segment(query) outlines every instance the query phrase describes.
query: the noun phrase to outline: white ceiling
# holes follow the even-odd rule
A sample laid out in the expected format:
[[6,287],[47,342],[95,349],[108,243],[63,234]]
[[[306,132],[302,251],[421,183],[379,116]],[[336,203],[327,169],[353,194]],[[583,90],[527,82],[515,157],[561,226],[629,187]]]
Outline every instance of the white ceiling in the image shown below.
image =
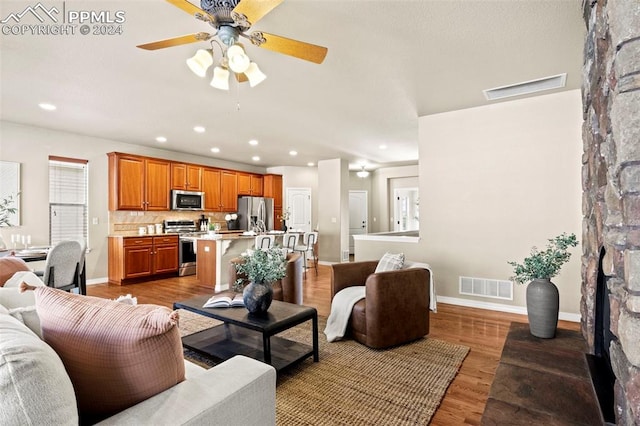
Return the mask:
[[[209,86],[211,69],[206,79],[197,78],[184,64],[197,48],[210,46],[204,42],[154,51],[139,50],[135,45],[212,29],[207,25],[163,0],[113,1],[42,1],[43,6],[80,10],[126,12],[121,35],[68,35],[12,35],[0,34],[0,119],[13,122],[267,167],[300,165],[332,158],[346,158],[352,163],[365,160],[374,167],[417,163],[418,117],[488,104],[481,90],[568,72],[566,90],[580,88],[584,25],[581,14],[581,0],[526,1],[522,0],[377,1],[353,0],[286,0],[251,28],[328,47],[326,61],[318,65],[246,44],[247,52],[269,78],[252,89],[246,83],[225,93]],[[39,1],[1,1],[0,20]],[[42,101],[57,105],[56,112],[46,112],[36,106]],[[195,124],[207,127],[204,135],[193,132]],[[163,145],[154,140],[159,134],[169,138]],[[251,138],[260,142],[256,148],[248,145]],[[25,16],[20,24],[38,22]],[[250,158],[257,154],[262,159],[256,164]],[[222,150],[217,155],[209,150],[214,146]],[[290,149],[299,152],[295,158],[288,155]]]

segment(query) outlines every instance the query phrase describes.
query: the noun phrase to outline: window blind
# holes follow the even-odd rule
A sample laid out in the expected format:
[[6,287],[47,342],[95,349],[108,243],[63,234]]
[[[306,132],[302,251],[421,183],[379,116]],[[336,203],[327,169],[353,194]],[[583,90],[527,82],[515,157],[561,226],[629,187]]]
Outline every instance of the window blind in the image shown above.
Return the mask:
[[88,237],[88,165],[86,160],[50,158],[49,163],[49,204],[50,226],[50,244],[53,245],[64,240],[82,240],[86,242]]

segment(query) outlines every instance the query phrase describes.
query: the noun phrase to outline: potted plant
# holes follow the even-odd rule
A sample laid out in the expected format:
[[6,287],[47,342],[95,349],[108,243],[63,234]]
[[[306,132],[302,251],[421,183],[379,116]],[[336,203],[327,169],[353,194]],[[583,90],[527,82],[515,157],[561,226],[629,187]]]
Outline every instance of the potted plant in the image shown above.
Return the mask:
[[208,228],[208,234],[209,236],[213,236],[219,232],[221,228],[220,224],[218,223],[210,222]]
[[[242,290],[245,307],[253,314],[262,314],[266,313],[272,301],[273,295],[272,283],[281,279],[286,275],[286,267],[287,261],[285,252],[280,248],[273,248],[265,250],[254,250],[247,254],[241,256],[241,261],[235,265],[239,278],[234,284],[234,289],[238,291]],[[244,277],[249,280],[249,284],[244,286],[245,281]]]
[[559,309],[559,293],[557,287],[550,280],[559,273],[561,268],[570,258],[569,247],[575,247],[578,243],[575,234],[568,235],[564,233],[554,238],[549,239],[545,250],[540,251],[534,245],[529,256],[521,263],[511,261],[507,263],[514,267],[514,276],[510,278],[520,285],[529,282],[526,293],[527,310],[531,335],[542,338],[553,338],[556,332]]

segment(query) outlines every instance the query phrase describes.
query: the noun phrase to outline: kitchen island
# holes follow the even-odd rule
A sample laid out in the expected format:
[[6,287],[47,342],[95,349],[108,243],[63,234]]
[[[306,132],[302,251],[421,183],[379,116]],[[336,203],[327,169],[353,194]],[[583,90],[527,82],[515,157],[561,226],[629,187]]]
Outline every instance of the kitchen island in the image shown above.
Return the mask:
[[[229,289],[233,283],[229,283],[229,273],[228,271],[230,260],[241,255],[241,254],[254,247],[255,239],[256,235],[230,234],[218,234],[214,237],[206,236],[194,239],[197,248],[196,275],[200,285],[213,288],[217,292]],[[282,239],[277,236],[282,237],[283,232],[270,234],[276,236],[276,244],[282,247]]]

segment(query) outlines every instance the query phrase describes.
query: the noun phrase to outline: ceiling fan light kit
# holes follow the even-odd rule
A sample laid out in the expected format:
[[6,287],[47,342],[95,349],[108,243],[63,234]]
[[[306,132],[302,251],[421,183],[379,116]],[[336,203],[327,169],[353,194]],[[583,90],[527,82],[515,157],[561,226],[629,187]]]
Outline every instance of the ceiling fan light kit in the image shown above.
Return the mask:
[[202,41],[210,41],[212,49],[199,49],[194,56],[187,60],[187,65],[198,76],[205,77],[207,69],[213,64],[213,43],[218,44],[222,51],[221,65],[214,68],[214,75],[210,85],[221,90],[229,90],[229,69],[235,73],[236,80],[240,83],[248,80],[250,86],[254,87],[266,79],[265,75],[245,52],[244,46],[237,42],[239,37],[245,37],[255,46],[319,64],[324,61],[328,48],[258,31],[246,35],[250,27],[279,5],[284,0],[201,0],[201,9],[186,0],[165,0],[212,27],[216,30],[211,34],[202,32],[144,44],[136,47],[146,50],[154,50]]
[[210,84],[213,87],[222,90],[229,90],[229,72],[226,68],[218,67],[214,67],[214,74]]
[[207,69],[213,64],[213,50],[198,49],[194,56],[186,60],[186,63],[193,73],[200,77],[205,77]]
[[244,73],[246,77],[247,77],[249,81],[250,87],[253,87],[265,80],[267,76],[260,70],[258,66],[255,62],[251,62],[249,66]]

